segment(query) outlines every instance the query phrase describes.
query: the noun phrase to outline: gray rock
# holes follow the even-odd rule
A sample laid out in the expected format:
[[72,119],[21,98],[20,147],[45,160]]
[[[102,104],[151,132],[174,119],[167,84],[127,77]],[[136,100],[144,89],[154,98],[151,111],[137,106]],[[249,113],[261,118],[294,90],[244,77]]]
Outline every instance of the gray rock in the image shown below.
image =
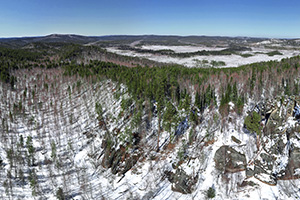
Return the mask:
[[185,194],[189,194],[193,192],[193,186],[197,183],[198,179],[198,176],[195,176],[195,177],[187,175],[185,171],[180,169],[177,169],[175,173],[174,173],[170,171],[165,171],[165,174],[168,179],[172,184],[173,182],[172,189],[174,191],[179,192]]
[[214,155],[214,160],[216,164],[216,168],[221,171],[228,172],[232,173],[245,170],[246,168],[246,159],[245,155],[238,152],[231,147],[224,145],[217,150],[215,156]]
[[295,173],[296,169],[300,169],[300,149],[295,147],[290,152],[290,154],[287,167],[286,168],[284,176],[283,176],[278,179],[285,180],[296,179],[300,178],[300,175],[296,174]]
[[150,191],[146,193],[142,198],[142,200],[148,200],[153,199],[154,192],[152,191]]

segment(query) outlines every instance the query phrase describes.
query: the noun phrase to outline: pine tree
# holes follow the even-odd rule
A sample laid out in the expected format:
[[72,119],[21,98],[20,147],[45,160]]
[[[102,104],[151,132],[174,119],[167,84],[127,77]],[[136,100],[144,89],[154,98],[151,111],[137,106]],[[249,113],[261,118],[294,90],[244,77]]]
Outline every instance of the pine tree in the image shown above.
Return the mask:
[[32,165],[34,165],[34,161],[35,157],[34,159],[35,148],[33,146],[32,137],[30,136],[27,137],[26,145],[28,153],[30,163],[27,164]]

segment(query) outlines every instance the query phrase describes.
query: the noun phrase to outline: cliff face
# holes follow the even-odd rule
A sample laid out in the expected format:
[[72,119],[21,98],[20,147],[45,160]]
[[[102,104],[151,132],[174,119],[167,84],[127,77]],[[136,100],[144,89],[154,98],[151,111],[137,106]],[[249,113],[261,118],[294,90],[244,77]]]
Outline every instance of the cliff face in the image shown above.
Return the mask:
[[[97,77],[80,78],[76,76],[63,76],[61,69],[46,69],[18,70],[13,73],[19,79],[13,90],[7,85],[1,82],[1,145],[0,149],[1,161],[0,177],[2,198],[43,199],[62,197],[69,199],[198,199],[214,197],[218,199],[256,199],[261,198],[276,199],[294,199],[300,196],[298,189],[300,170],[300,132],[297,112],[300,98],[293,96],[287,96],[254,102],[250,99],[244,106],[243,112],[238,115],[234,109],[234,103],[230,102],[227,115],[220,115],[218,105],[207,107],[198,117],[197,123],[193,122],[189,111],[185,110],[184,106],[170,104],[171,112],[166,108],[161,111],[157,111],[157,102],[138,102],[129,95],[126,86],[107,80],[97,80]],[[259,121],[252,119],[249,123],[244,120],[258,116]],[[172,117],[168,117],[166,113],[172,113]],[[141,112],[134,112],[137,108]]]

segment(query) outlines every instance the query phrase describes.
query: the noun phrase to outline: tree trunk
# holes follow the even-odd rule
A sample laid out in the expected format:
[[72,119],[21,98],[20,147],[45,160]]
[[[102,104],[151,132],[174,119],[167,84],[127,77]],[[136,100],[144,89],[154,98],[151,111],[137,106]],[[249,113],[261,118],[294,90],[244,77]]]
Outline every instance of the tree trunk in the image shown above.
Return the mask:
[[158,132],[157,147],[157,152],[159,152],[159,147],[160,133],[161,129],[160,131],[161,121],[161,113],[159,110],[158,115]]

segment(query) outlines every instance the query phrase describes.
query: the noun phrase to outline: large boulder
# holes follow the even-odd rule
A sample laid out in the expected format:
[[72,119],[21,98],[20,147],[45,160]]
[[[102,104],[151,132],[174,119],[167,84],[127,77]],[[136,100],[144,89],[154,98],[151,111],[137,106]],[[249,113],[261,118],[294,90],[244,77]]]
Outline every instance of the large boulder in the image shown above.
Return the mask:
[[224,145],[217,150],[214,157],[215,164],[216,170],[217,168],[220,172],[221,171],[232,173],[242,171],[246,169],[246,164],[247,166],[245,155],[238,152],[230,146]]
[[180,169],[177,169],[175,173],[174,173],[170,171],[165,171],[165,174],[168,179],[172,184],[172,190],[178,192],[185,194],[188,194],[193,192],[194,186],[197,182],[198,180],[198,176],[195,176],[195,177],[187,175],[185,171]]

